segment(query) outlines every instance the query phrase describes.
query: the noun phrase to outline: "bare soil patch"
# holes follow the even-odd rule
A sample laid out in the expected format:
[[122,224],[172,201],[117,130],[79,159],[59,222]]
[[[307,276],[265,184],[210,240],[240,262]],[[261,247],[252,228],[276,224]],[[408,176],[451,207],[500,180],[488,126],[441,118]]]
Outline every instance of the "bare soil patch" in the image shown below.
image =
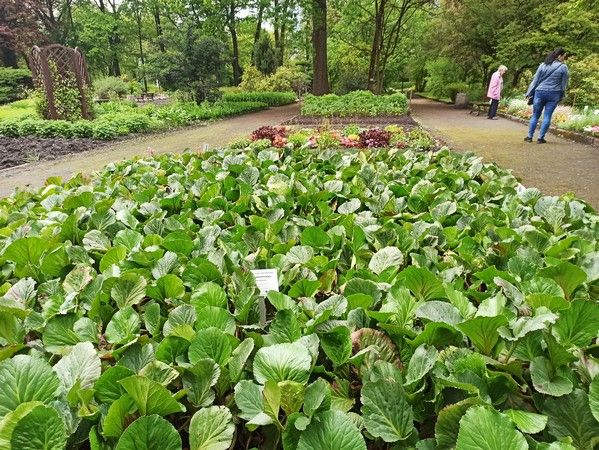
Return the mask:
[[69,154],[82,152],[91,150],[107,144],[105,141],[82,138],[71,139],[57,138],[46,138],[28,137],[14,138],[0,137],[0,169],[12,167],[34,162],[48,160],[53,160]]

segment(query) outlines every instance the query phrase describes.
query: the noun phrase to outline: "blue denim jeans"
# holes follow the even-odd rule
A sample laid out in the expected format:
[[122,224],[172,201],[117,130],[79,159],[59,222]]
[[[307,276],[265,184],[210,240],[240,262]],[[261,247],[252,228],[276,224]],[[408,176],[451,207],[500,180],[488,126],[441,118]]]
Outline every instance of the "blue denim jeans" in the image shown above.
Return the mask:
[[537,124],[542,113],[543,113],[543,120],[541,126],[539,138],[544,139],[546,133],[549,128],[551,121],[551,117],[561,98],[561,91],[549,91],[537,90],[534,95],[533,112],[532,116],[530,120],[528,136],[529,138],[533,138]]

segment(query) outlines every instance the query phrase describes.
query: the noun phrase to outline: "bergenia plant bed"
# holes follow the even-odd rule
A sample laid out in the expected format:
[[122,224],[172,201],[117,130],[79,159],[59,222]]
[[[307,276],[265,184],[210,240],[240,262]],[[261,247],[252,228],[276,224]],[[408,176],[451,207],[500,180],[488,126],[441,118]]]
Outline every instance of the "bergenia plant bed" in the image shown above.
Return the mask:
[[[361,450],[370,449],[593,449],[599,439],[599,217],[583,202],[571,197],[545,197],[536,188],[523,188],[511,174],[472,155],[398,148],[326,149],[307,146],[272,148],[262,138],[238,149],[112,163],[89,181],[79,176],[64,184],[53,178],[37,193],[22,192],[0,202],[0,439],[2,448],[19,450],[100,449],[136,450],[221,449]],[[268,287],[257,288],[254,269],[273,269]]]
[[305,96],[301,111],[302,115],[308,116],[331,117],[345,117],[360,116],[365,117],[388,116],[400,116],[408,113],[409,107],[407,97],[402,93],[398,93],[387,95],[375,95],[369,91],[354,91],[344,95],[329,94],[321,96],[316,96],[309,94]]
[[0,137],[0,169],[3,169],[44,160],[52,160],[70,154],[84,152],[107,144],[105,141],[83,138],[73,138],[69,139],[59,138],[42,138],[30,137],[12,138]]
[[410,115],[379,115],[374,117],[363,115],[354,115],[339,117],[325,117],[317,115],[306,115],[302,114],[294,117],[285,123],[287,125],[322,126],[323,123],[335,126],[358,124],[362,126],[384,126],[392,124],[400,125],[404,127],[418,127],[417,123]]

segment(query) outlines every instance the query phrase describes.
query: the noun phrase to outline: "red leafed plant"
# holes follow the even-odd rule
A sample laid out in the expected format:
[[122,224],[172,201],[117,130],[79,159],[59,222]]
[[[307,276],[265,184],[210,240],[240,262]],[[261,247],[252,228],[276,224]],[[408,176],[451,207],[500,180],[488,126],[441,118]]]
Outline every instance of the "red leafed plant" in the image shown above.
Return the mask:
[[285,138],[287,135],[287,131],[285,128],[281,127],[266,126],[262,126],[252,132],[251,136],[250,136],[252,140],[268,139],[272,142],[274,142],[276,138]]
[[391,133],[382,129],[378,128],[373,128],[362,131],[359,136],[361,146],[366,147],[384,147],[388,146],[391,138]]

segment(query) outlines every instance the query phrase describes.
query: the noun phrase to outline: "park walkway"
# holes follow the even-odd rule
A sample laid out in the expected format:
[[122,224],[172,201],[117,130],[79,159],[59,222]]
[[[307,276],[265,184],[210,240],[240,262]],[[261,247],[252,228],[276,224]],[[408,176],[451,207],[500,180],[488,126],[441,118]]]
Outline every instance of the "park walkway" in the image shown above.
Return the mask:
[[217,121],[207,125],[185,128],[161,134],[151,134],[110,144],[91,151],[75,154],[52,161],[42,161],[24,166],[6,169],[0,172],[0,197],[8,196],[17,188],[35,189],[42,186],[48,177],[59,176],[66,180],[76,173],[89,173],[101,169],[108,163],[138,156],[148,156],[151,148],[155,154],[171,152],[181,152],[186,149],[202,149],[206,143],[210,147],[221,146],[239,138],[248,137],[251,132],[262,125],[277,125],[294,117],[299,113],[299,104],[293,104]]
[[599,148],[569,141],[551,134],[546,135],[547,144],[527,143],[523,141],[527,131],[526,125],[503,118],[495,121],[488,120],[485,116],[476,117],[468,114],[468,110],[458,109],[446,104],[419,98],[412,100],[413,117],[435,136],[445,142],[452,148],[459,151],[471,151],[480,156],[487,162],[495,162],[500,166],[512,170],[525,186],[539,188],[545,195],[560,195],[571,192],[599,210]]

